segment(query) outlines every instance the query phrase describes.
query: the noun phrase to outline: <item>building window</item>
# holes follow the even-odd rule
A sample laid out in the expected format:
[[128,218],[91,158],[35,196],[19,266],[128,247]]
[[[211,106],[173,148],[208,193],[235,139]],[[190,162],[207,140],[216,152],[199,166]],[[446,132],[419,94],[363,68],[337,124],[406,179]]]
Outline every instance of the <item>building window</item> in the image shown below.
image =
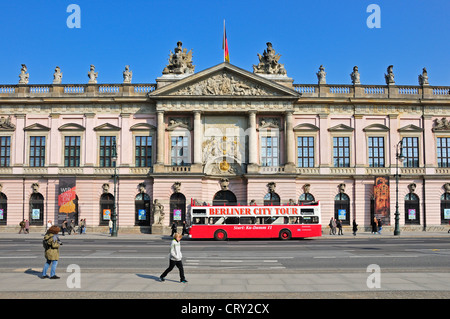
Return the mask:
[[172,136],[171,139],[171,165],[177,166],[181,166],[186,165],[189,163],[188,154],[188,137],[184,136]]
[[405,158],[404,162],[404,167],[419,167],[419,138],[417,137],[404,137],[402,140],[402,153]]
[[279,195],[278,194],[273,192],[268,192],[264,197],[264,205],[273,205],[277,206],[281,204],[281,200]]
[[112,160],[113,151],[113,147],[116,143],[116,137],[114,136],[101,136],[100,139],[100,167],[114,167],[115,163]]
[[384,137],[368,137],[368,151],[369,163],[369,167],[385,167],[384,148]]
[[438,167],[450,167],[450,137],[439,137],[441,138],[437,138],[437,151]]
[[261,165],[264,166],[277,166],[279,165],[278,156],[278,148],[279,146],[278,141],[278,137],[276,136],[265,136],[261,137]]
[[31,167],[41,167],[45,166],[45,136],[31,136],[30,139],[30,144],[29,165]]
[[150,136],[136,136],[135,139],[135,159],[136,167],[148,167],[152,166],[152,137]]
[[64,151],[64,166],[67,167],[79,167],[80,165],[80,142],[81,138],[78,136],[66,136],[65,138]]
[[1,136],[0,139],[0,167],[9,167],[10,165],[10,137],[8,136]]
[[350,167],[350,138],[348,137],[334,137],[333,140],[333,159],[334,167]]
[[314,137],[298,137],[297,140],[297,159],[298,167],[314,167]]

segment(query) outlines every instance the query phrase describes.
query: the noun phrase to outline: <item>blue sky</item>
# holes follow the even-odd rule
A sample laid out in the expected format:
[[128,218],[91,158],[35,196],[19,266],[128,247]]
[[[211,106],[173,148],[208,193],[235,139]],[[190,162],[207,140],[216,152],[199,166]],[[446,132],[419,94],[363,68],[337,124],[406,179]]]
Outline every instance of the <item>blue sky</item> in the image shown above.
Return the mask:
[[[94,64],[99,74],[98,83],[121,83],[124,66],[128,64],[133,72],[133,83],[155,83],[167,62],[169,52],[181,40],[184,47],[193,50],[193,60],[198,72],[223,62],[222,40],[223,22],[225,18],[231,63],[252,73],[252,65],[258,63],[257,53],[263,53],[267,42],[272,42],[274,49],[282,55],[279,63],[284,63],[288,74],[297,83],[317,83],[316,72],[322,63],[327,71],[327,83],[350,84],[350,74],[354,65],[359,65],[362,84],[384,84],[384,74],[389,64],[393,65],[397,85],[415,85],[423,67],[427,67],[430,85],[450,85],[450,0],[348,0],[334,1],[316,0],[312,1],[288,0],[270,1],[164,0],[104,0],[20,0],[14,1],[2,1],[0,13],[1,46],[0,55],[0,84],[17,84],[21,64],[26,63],[30,76],[30,84],[51,84],[55,66],[59,65],[63,73],[63,83],[88,83],[89,64]],[[70,14],[66,10],[71,3],[81,6],[81,28],[68,28],[66,22]],[[378,4],[381,10],[381,28],[369,28],[365,22],[371,13],[365,11],[370,4]]]

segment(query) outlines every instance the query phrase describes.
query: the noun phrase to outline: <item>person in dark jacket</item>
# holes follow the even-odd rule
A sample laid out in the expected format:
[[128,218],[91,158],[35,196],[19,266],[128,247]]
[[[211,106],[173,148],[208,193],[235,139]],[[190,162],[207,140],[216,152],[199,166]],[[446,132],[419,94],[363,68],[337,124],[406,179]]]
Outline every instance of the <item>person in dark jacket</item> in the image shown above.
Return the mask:
[[357,224],[355,219],[353,219],[352,229],[354,237],[355,235],[356,237],[356,233],[358,229],[358,224]]
[[177,234],[177,226],[175,222],[174,221],[171,227],[171,237],[173,237],[176,232]]

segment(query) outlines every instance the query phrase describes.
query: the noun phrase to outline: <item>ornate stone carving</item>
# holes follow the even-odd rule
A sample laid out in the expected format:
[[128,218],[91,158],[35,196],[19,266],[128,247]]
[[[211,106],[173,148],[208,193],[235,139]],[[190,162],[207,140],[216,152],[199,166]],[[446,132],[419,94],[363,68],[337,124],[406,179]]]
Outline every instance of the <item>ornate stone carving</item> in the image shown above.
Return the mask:
[[345,189],[346,185],[345,183],[342,183],[338,185],[339,193],[345,193]]
[[281,56],[280,54],[276,54],[270,42],[267,42],[267,48],[262,55],[258,53],[259,62],[258,65],[253,65],[253,72],[256,74],[269,74],[282,75],[286,75],[286,71],[283,64],[281,64],[278,62]]
[[274,92],[269,91],[258,84],[247,81],[225,72],[213,76],[205,80],[198,82],[169,95],[183,95],[206,96],[213,95],[217,96],[230,95],[253,96],[268,95],[279,95]]
[[221,188],[221,190],[229,190],[229,179],[227,178],[221,178],[219,183]]
[[445,191],[445,193],[450,193],[450,183],[445,183],[443,186],[443,187]]
[[39,193],[39,183],[33,183],[32,186],[33,193]]
[[236,162],[229,162],[228,159],[230,159],[225,157],[225,158],[219,159],[221,158],[217,158],[215,161],[209,162],[205,165],[204,172],[207,175],[214,175],[218,176],[222,175],[228,176],[233,175],[240,175],[244,173],[240,164]]
[[185,117],[181,117],[177,118],[169,118],[169,122],[167,130],[169,130],[170,131],[178,128],[190,130],[189,119]]
[[320,64],[319,70],[320,71],[316,73],[318,79],[318,83],[321,84],[326,84],[326,74],[325,69],[322,64],[321,66]]
[[188,53],[186,47],[184,50],[182,47],[182,42],[178,41],[175,49],[173,54],[170,50],[169,63],[165,68],[162,73],[165,74],[190,74],[194,73],[195,66],[192,63],[192,48]]
[[357,85],[361,84],[360,81],[360,74],[358,70],[358,66],[354,66],[353,68],[353,72],[350,74],[353,85]]
[[146,191],[146,184],[144,183],[139,183],[138,186],[139,192],[140,194],[144,194]]
[[132,79],[133,72],[131,71],[130,70],[130,66],[126,64],[125,69],[123,72],[123,83],[131,83]]
[[95,72],[95,67],[94,65],[90,65],[90,71],[88,73],[89,80],[88,83],[91,84],[95,84],[97,83],[98,73],[99,72]]
[[153,225],[161,225],[163,224],[164,216],[164,206],[160,203],[159,203],[158,199],[155,199],[154,202],[153,209],[153,213],[154,221]]
[[175,194],[176,193],[180,193],[181,191],[181,182],[175,182],[172,187]]
[[419,85],[424,86],[428,86],[429,84],[427,71],[425,67],[424,67],[422,71],[422,74],[418,75],[418,77]]
[[393,65],[389,65],[387,69],[387,74],[385,74],[385,80],[387,85],[395,85],[394,75],[393,70]]
[[443,119],[435,119],[435,124],[433,128],[433,131],[443,131],[450,130],[450,125],[449,121],[445,118],[441,118]]
[[53,84],[61,84],[62,82],[62,78],[63,74],[59,66],[56,66],[55,71],[53,75]]
[[259,125],[259,129],[268,129],[272,128],[274,129],[278,129],[280,128],[279,119],[277,118],[261,118],[260,121]]
[[416,189],[416,184],[414,183],[412,183],[408,185],[408,189],[410,193],[414,193]]
[[29,74],[27,72],[27,68],[25,64],[22,64],[21,71],[21,73],[19,75],[19,84],[28,84],[29,80]]
[[9,116],[6,118],[2,116],[0,119],[0,129],[8,130],[15,129],[15,125],[11,123],[11,116]]
[[109,185],[108,183],[104,183],[102,186],[102,189],[103,193],[108,193],[109,191]]
[[270,182],[266,185],[268,188],[268,192],[271,193],[275,193],[276,183],[274,182]]

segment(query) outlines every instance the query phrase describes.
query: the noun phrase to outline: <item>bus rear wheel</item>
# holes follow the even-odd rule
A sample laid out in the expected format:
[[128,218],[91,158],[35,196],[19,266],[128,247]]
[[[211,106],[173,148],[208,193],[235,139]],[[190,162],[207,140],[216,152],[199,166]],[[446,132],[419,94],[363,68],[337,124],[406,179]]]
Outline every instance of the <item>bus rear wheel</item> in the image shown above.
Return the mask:
[[223,241],[227,239],[227,233],[223,230],[217,230],[214,234],[214,239],[219,241]]
[[279,234],[279,238],[282,240],[287,240],[291,239],[291,233],[288,229],[284,229],[282,230],[281,230]]

